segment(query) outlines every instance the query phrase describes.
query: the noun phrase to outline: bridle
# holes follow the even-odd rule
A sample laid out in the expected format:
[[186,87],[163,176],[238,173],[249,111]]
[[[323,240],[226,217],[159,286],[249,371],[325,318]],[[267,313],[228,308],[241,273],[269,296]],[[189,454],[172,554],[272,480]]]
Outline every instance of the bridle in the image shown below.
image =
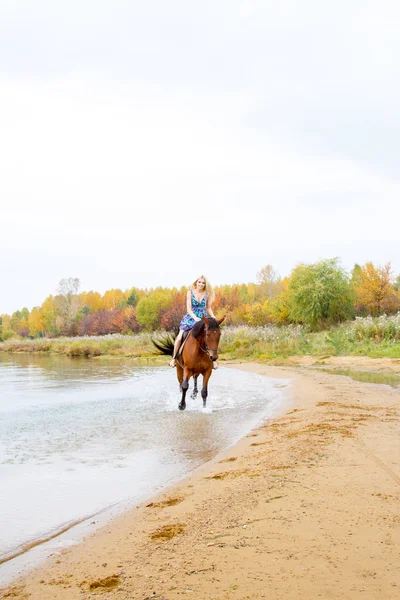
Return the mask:
[[[198,344],[198,345],[200,349],[203,352],[207,354],[211,361],[215,361],[216,359],[217,358],[213,358],[210,354],[210,350],[212,352],[217,352],[218,350],[218,345],[216,348],[212,348],[208,347],[206,342],[205,340],[205,348],[203,348],[195,336],[196,343]],[[205,337],[204,339],[206,340],[206,331],[205,333]]]

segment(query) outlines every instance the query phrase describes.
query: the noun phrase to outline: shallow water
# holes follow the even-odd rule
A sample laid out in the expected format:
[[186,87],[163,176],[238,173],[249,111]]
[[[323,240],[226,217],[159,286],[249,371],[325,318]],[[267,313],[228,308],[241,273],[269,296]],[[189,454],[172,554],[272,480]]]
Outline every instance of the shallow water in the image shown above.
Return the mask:
[[400,388],[400,376],[393,373],[383,372],[376,372],[363,370],[343,369],[319,369],[327,373],[347,376],[357,381],[370,383],[383,384],[388,385],[394,388]]
[[71,359],[64,357],[0,355],[0,561],[24,552],[31,544],[51,537],[68,527],[118,503],[138,502],[169,482],[177,480],[234,443],[267,417],[271,417],[283,401],[282,380],[274,380],[233,369],[220,369],[213,373],[209,386],[208,408],[203,411],[201,396],[194,400],[188,399],[185,413],[178,411],[179,394],[175,371],[167,367],[139,367],[128,360],[101,360]]

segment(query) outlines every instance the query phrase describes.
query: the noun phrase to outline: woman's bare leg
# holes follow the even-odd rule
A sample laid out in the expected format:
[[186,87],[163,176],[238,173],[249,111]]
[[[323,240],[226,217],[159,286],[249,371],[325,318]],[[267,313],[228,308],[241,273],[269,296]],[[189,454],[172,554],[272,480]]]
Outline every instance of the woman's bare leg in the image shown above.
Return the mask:
[[183,332],[184,331],[180,330],[178,335],[175,340],[174,344],[174,348],[173,357],[169,364],[171,367],[175,367],[176,366],[175,361],[175,357],[177,353],[182,338]]

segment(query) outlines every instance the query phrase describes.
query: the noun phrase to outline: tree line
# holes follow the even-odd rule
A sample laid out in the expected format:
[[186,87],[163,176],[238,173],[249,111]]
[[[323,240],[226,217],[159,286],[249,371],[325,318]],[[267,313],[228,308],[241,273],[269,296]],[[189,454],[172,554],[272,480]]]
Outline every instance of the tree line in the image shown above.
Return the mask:
[[[400,311],[400,277],[393,274],[390,263],[383,266],[377,266],[370,262],[360,265],[356,264],[350,273],[345,270],[337,257],[312,264],[298,264],[288,277],[282,278],[271,265],[267,265],[258,272],[255,283],[215,286],[214,312],[218,315],[227,314],[227,324],[257,326],[294,323],[306,325],[312,330],[324,329],[358,316],[393,314]],[[48,296],[41,305],[30,310],[26,308],[0,316],[0,336],[2,340],[18,337],[46,337],[94,335],[104,335],[116,333],[129,334],[160,329],[175,330],[186,310],[186,287],[141,289],[134,286],[124,291],[117,289],[108,290],[102,295],[96,291],[80,292],[80,281],[76,278],[67,278],[60,281],[55,295]]]

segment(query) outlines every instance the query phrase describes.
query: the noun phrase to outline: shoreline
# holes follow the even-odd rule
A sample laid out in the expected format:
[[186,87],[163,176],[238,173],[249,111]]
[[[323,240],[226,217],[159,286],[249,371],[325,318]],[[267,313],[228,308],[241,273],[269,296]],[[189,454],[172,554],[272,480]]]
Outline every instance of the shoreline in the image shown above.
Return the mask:
[[129,510],[75,546],[66,549],[0,592],[0,598],[62,599],[98,597],[104,591],[109,598],[174,600],[186,595],[197,599],[248,598],[311,598],[317,596],[335,598],[398,598],[400,579],[397,566],[400,552],[400,460],[399,392],[382,385],[359,383],[337,375],[245,362],[231,366],[277,379],[292,379],[285,409],[234,445],[181,481],[164,490],[150,502]]
[[[314,354],[289,354],[261,360],[256,357],[248,357],[228,358],[220,357],[219,362],[222,366],[231,366],[251,364],[263,366],[289,368],[305,367],[316,368],[323,366],[330,366],[334,368],[353,368],[378,372],[386,370],[400,375],[400,358],[387,356],[375,357],[359,354],[322,355]],[[72,360],[90,360],[94,361],[111,360],[125,360],[145,365],[158,366],[166,366],[166,359],[164,355],[151,354],[147,355],[143,354],[134,355],[128,354],[104,354],[92,356],[70,356],[61,352],[49,352],[20,350],[16,351],[5,350],[0,347],[0,356],[12,357],[13,355],[30,357],[65,358]]]
[[[212,461],[222,453],[239,442],[242,438],[249,434],[262,423],[276,415],[287,400],[282,388],[291,383],[287,379],[282,387],[282,380],[269,379],[263,384],[262,377],[258,379],[259,403],[255,416],[249,413],[244,424],[240,424],[240,411],[236,406],[236,416],[231,428],[227,428],[227,414],[223,417],[225,424],[217,417],[225,412],[218,412],[218,406],[211,401],[210,408],[205,410],[195,401],[189,400],[188,411],[190,420],[203,413],[212,421],[212,428],[223,428],[229,438],[221,437],[220,441],[211,452],[207,451],[207,445],[202,442],[203,452],[198,453],[202,458],[187,466],[184,472],[176,473],[155,483],[151,488],[134,493],[92,512],[86,510],[86,516],[76,515],[70,521],[65,519],[51,529],[47,529],[41,535],[22,543],[19,547],[11,549],[7,555],[3,554],[0,558],[0,587],[11,584],[14,580],[23,576],[30,570],[37,568],[53,553],[57,552],[69,545],[76,545],[94,532],[121,515],[144,503],[149,502],[163,491],[167,490],[194,473],[205,464]],[[182,422],[181,414],[177,409],[179,394],[175,399],[173,411],[178,416],[175,426]],[[230,375],[226,370],[222,377],[228,396]],[[175,374],[164,364],[170,376]],[[191,453],[195,446],[190,451],[188,445],[186,449]],[[214,412],[214,418],[208,415]],[[238,374],[239,369],[232,369]],[[246,379],[251,383],[251,376]],[[216,440],[210,439],[211,444]],[[175,438],[173,433],[171,442]],[[264,402],[267,394],[267,402]]]

